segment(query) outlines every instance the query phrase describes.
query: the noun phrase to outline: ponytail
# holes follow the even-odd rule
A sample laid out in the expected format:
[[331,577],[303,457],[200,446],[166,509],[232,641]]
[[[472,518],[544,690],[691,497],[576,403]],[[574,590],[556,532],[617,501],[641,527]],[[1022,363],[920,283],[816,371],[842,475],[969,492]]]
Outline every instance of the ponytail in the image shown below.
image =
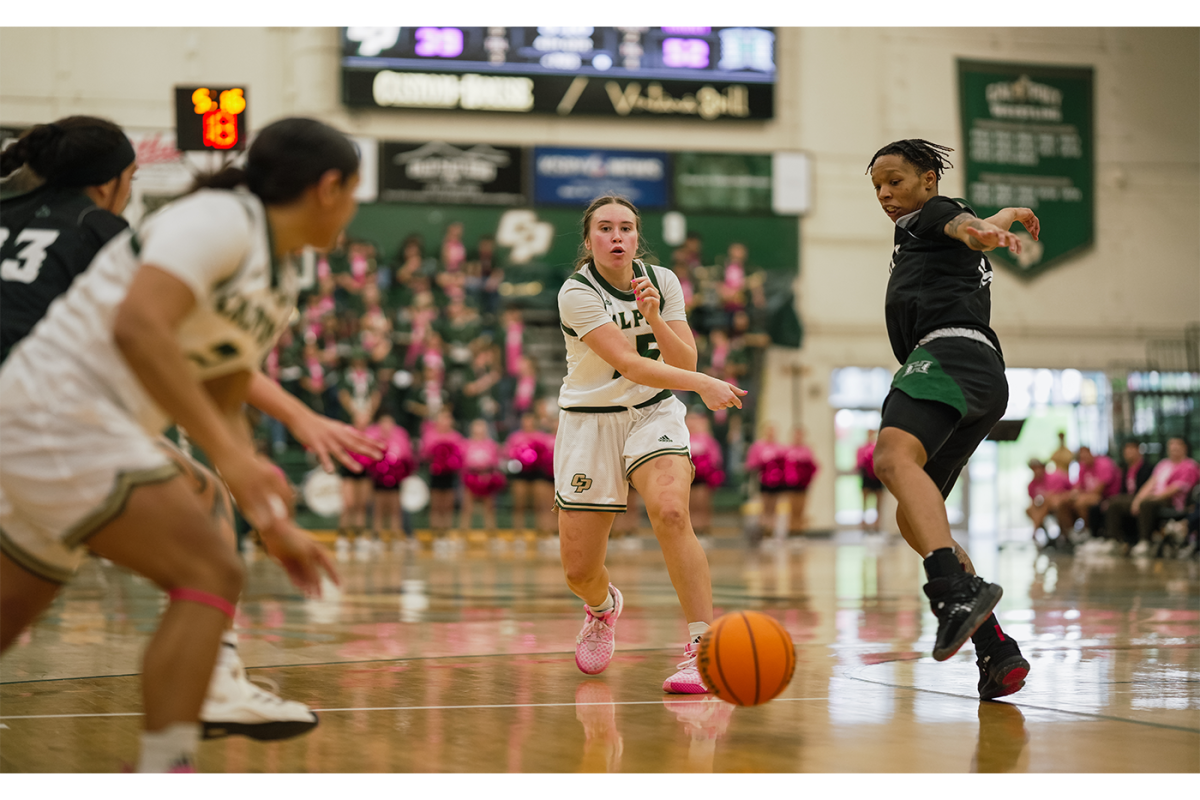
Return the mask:
[[0,177],[7,177],[21,167],[26,167],[50,185],[71,188],[101,185],[117,177],[136,160],[136,155],[132,144],[120,127],[108,120],[85,116],[71,116],[52,123],[34,126],[0,154]]
[[334,170],[341,174],[343,183],[358,172],[360,159],[356,146],[343,134],[320,121],[304,118],[286,118],[268,125],[255,135],[248,150],[242,167],[227,166],[217,172],[198,176],[192,189],[230,189],[244,185],[266,205],[283,205],[298,199],[310,187],[316,184],[327,171]]

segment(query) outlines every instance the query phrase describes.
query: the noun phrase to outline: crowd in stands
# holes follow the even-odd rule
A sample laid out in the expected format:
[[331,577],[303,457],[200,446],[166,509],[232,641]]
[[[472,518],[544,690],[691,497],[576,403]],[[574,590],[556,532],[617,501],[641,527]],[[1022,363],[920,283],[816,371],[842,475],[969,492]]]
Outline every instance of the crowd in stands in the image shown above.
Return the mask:
[[[298,315],[267,360],[265,372],[316,411],[349,423],[388,443],[383,461],[365,464],[361,476],[343,468],[343,507],[339,527],[349,532],[366,529],[369,510],[377,531],[398,531],[402,525],[394,490],[409,474],[421,473],[430,488],[430,524],[436,530],[450,530],[456,505],[462,511],[459,527],[468,528],[476,505],[483,511],[485,528],[495,528],[495,495],[508,490],[521,519],[513,527],[524,528],[524,508],[535,508],[534,529],[548,530],[555,523],[540,510],[552,502],[553,435],[557,424],[557,388],[539,382],[539,364],[526,352],[527,324],[522,310],[502,304],[503,271],[492,236],[482,236],[468,251],[461,223],[450,223],[440,244],[432,249],[417,234],[406,237],[390,261],[370,242],[344,237],[333,251],[316,258],[315,285],[301,294]],[[753,420],[767,335],[764,272],[749,267],[745,245],[734,243],[716,264],[705,265],[699,236],[691,235],[672,255],[670,265],[680,281],[699,352],[699,369],[751,390],[744,408],[710,413],[696,398],[681,398],[697,409],[717,445],[716,457],[722,465],[742,464]],[[280,423],[265,418],[259,433],[276,455],[299,447]],[[704,486],[730,484],[741,475],[705,468]]]
[[[1192,557],[1199,551],[1197,538],[1200,532],[1200,465],[1188,455],[1187,441],[1179,436],[1168,439],[1166,456],[1151,466],[1144,454],[1144,446],[1132,440],[1123,444],[1121,465],[1105,455],[1095,455],[1089,447],[1080,447],[1074,454],[1065,446],[1063,434],[1059,434],[1060,446],[1051,457],[1054,470],[1038,458],[1028,462],[1033,475],[1027,489],[1032,502],[1026,512],[1033,523],[1035,542],[1043,535],[1047,546],[1063,549],[1078,547],[1082,552],[1161,557],[1173,551],[1178,557]],[[1068,476],[1072,460],[1079,466],[1074,481]],[[1054,534],[1048,520],[1058,523]]]

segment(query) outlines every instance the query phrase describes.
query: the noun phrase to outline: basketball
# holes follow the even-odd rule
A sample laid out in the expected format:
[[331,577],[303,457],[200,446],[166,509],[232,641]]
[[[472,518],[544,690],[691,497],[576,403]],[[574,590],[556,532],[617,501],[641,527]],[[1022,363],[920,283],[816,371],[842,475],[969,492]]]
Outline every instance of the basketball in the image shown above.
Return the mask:
[[727,614],[717,619],[700,641],[697,664],[704,682],[718,698],[739,706],[751,706],[763,704],[776,697],[791,681],[795,667],[795,654],[792,640],[782,625],[774,619],[760,612],[746,611]]

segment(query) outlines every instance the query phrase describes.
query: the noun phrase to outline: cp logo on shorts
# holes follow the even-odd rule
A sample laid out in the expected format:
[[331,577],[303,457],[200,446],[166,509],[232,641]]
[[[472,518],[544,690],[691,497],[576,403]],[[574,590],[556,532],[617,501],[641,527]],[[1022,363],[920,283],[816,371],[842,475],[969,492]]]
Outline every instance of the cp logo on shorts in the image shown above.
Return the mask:
[[570,484],[576,488],[575,493],[581,493],[591,488],[593,481],[584,474],[582,473],[578,473],[573,476]]

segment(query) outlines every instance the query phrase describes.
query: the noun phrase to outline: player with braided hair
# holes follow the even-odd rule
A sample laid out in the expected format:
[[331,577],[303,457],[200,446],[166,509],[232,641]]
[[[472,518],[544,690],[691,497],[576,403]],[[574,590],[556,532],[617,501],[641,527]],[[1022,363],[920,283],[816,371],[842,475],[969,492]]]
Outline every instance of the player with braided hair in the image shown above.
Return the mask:
[[1003,593],[1000,587],[978,578],[966,553],[951,537],[944,501],[972,453],[1007,409],[1008,390],[999,340],[990,326],[990,291],[992,268],[985,253],[1000,246],[1019,254],[1022,241],[1008,229],[1018,220],[1036,240],[1041,224],[1029,208],[1006,208],[982,220],[965,203],[939,195],[938,184],[952,149],[917,138],[889,143],[872,157],[867,169],[883,212],[896,224],[885,306],[887,329],[894,354],[902,366],[883,405],[881,427],[874,455],[875,472],[898,500],[897,521],[905,539],[922,557],[929,582],[923,588],[939,621],[933,655],[939,661],[948,659],[971,637],[976,647],[980,697],[985,700],[1011,694],[1022,688],[1029,667],[1016,642],[1002,632],[993,611]]

